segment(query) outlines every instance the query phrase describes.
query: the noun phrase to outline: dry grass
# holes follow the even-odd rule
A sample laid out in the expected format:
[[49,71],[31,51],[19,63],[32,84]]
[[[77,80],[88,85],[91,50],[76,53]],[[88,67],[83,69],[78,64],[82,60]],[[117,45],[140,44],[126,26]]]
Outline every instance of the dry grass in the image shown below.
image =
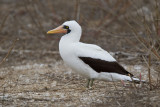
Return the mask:
[[[150,68],[151,68],[153,59],[154,61],[159,63],[160,61],[160,44],[159,24],[160,24],[159,19],[160,14],[159,13],[160,8],[159,7],[159,2],[156,0],[154,1],[155,5],[153,5],[153,12],[149,13],[150,17],[146,16],[145,11],[144,9],[141,9],[140,12],[137,12],[137,16],[139,20],[134,20],[133,18],[132,23],[134,23],[142,26],[142,28],[140,30],[134,27],[129,23],[128,24],[131,28],[136,38],[142,46],[142,48],[139,48],[139,50],[144,52],[148,54],[147,55],[142,57],[144,58],[143,59],[146,64],[148,68],[148,75],[150,87],[150,90],[153,89],[152,84],[152,80],[151,75],[150,73],[152,72]],[[159,68],[160,64],[158,64],[153,67],[158,68]],[[159,77],[157,79],[157,83],[153,83],[155,84],[159,84]],[[158,73],[159,76],[160,70],[159,69],[156,69],[156,70]],[[128,19],[127,17],[128,22],[130,22]],[[142,15],[139,14],[141,13]]]

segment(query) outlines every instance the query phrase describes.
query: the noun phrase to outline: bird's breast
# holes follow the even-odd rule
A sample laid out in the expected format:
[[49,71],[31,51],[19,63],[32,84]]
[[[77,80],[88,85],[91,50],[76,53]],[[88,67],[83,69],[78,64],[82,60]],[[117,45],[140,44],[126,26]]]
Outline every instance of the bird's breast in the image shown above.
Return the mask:
[[[70,58],[73,58],[74,55],[74,52],[73,52],[73,44],[65,40],[64,38],[61,38],[60,42],[59,42],[59,52],[60,52],[60,55],[64,61],[66,62],[66,61],[69,61]],[[72,57],[71,56],[72,56]]]

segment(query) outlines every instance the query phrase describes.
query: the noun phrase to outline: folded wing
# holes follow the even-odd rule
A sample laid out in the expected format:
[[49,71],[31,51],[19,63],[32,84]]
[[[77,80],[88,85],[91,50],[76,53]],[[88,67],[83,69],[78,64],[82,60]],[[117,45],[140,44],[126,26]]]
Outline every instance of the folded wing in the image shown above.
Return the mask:
[[95,45],[88,44],[84,44],[80,43],[78,47],[79,47],[81,48],[76,48],[76,51],[75,51],[77,55],[84,63],[88,65],[94,70],[99,73],[101,72],[116,73],[124,75],[128,75],[133,76],[133,74],[132,74],[127,71],[119,64],[118,63],[108,52],[99,47]]

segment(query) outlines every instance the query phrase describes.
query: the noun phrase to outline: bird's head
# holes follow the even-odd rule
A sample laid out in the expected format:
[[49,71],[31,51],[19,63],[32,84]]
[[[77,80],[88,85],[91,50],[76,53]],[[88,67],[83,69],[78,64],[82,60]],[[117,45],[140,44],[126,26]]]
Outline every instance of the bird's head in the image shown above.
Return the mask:
[[62,33],[66,34],[75,33],[81,33],[81,27],[77,22],[73,20],[74,21],[67,21],[63,23],[63,24],[58,27],[47,32],[47,34],[51,34]]

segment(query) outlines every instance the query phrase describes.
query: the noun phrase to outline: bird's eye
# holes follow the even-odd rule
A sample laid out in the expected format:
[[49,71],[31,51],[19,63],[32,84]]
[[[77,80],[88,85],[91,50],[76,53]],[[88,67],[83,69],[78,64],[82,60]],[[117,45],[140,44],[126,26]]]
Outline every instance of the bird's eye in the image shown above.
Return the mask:
[[64,29],[69,29],[69,26],[64,25]]

